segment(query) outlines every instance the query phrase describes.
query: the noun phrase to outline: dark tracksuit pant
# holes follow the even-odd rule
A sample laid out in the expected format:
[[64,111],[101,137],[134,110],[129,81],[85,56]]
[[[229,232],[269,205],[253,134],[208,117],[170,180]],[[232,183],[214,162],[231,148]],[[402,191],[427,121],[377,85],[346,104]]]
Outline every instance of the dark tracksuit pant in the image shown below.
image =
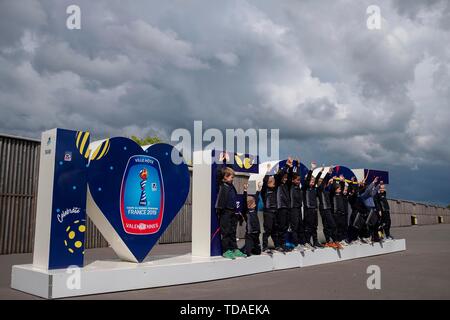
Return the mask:
[[259,237],[260,236],[260,232],[255,232],[251,233],[246,233],[245,238],[245,252],[248,256],[253,255],[260,255],[261,253],[261,249]]
[[390,211],[388,210],[386,211],[382,211],[381,219],[381,223],[383,227],[384,232],[386,237],[389,237],[390,235],[391,220],[390,215]]
[[276,231],[277,235],[275,240],[274,238],[274,244],[276,248],[279,247],[285,248],[286,241],[287,239],[288,225],[289,213],[289,209],[285,208],[281,208],[277,210],[276,217]]
[[325,236],[326,242],[335,241],[337,241],[336,230],[336,225],[331,209],[321,209],[320,212],[322,220],[323,227],[323,231]]
[[369,235],[372,239],[372,241],[379,241],[379,235],[378,233],[380,225],[381,220],[379,216],[378,211],[374,208],[369,208],[369,213],[367,217],[370,221],[367,222],[367,227]]
[[348,239],[350,242],[353,241],[357,240],[359,232],[359,229],[357,229],[353,226],[357,215],[357,211],[356,210],[352,210],[352,213],[351,211],[348,227]]
[[[292,238],[292,242],[296,247],[300,242],[300,244],[304,244],[305,243],[303,226],[303,222],[301,221],[302,217],[301,208],[291,208],[290,210],[289,208],[288,222],[290,230],[291,229]],[[300,232],[300,228],[302,229]]]
[[317,231],[318,225],[318,221],[317,208],[305,208],[305,210],[304,215],[305,213],[304,220],[305,230],[306,242],[310,242],[312,237],[312,243],[314,243],[318,242]]
[[233,210],[225,209],[219,217],[219,221],[221,234],[222,238],[222,251],[225,252],[228,250],[233,250],[237,249],[236,232],[238,220],[237,216]]
[[333,214],[335,222],[336,222],[336,231],[337,229],[336,235],[337,241],[342,241],[346,239],[347,239],[347,232],[348,228],[347,223],[347,215],[343,212],[337,212]]
[[298,238],[299,244],[304,245],[306,242],[305,225],[303,216],[301,208],[298,208],[299,214],[298,212],[299,218],[298,222],[299,222],[297,230],[298,232]]
[[264,229],[263,238],[263,248],[264,250],[268,248],[268,238],[271,237],[273,241],[275,246],[277,246],[278,242],[277,237],[277,227],[276,210],[265,210],[263,213],[263,220],[264,218],[263,225]]
[[[365,205],[356,195],[352,195],[349,201],[350,201],[352,212],[350,216],[349,227],[349,240],[353,241],[358,239],[358,237],[363,238],[368,238],[370,235],[368,227],[366,223],[367,218],[369,213]],[[359,213],[358,221],[360,221],[360,227],[358,228],[355,227],[356,222],[355,221],[358,216]]]
[[[369,238],[370,236],[370,231],[367,225],[367,224],[364,223],[364,226],[360,229],[359,230],[358,234],[360,238]],[[361,213],[361,218],[365,221],[366,221],[368,217],[368,213],[364,212]]]

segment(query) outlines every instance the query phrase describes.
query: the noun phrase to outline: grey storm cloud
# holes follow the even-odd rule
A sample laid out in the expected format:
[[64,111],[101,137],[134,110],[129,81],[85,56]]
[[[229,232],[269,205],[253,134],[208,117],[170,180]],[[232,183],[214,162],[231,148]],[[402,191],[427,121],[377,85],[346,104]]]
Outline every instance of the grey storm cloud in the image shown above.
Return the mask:
[[[76,1],[82,11],[82,30],[66,29],[66,8],[74,1],[48,0],[2,0],[0,7],[0,132],[37,137],[42,130],[54,127],[88,129],[96,136],[157,134],[167,139],[175,128],[192,128],[193,120],[203,120],[205,128],[280,128],[282,154],[300,153],[304,159],[319,158],[325,162],[341,162],[349,165],[392,169],[427,181],[432,187],[433,181],[426,170],[445,172],[448,176],[450,157],[450,1],[359,1],[351,4],[347,1],[180,1],[120,1],[116,0]],[[366,26],[366,7],[375,3],[381,8],[382,30],[368,30]],[[395,192],[406,197],[423,198],[421,193],[398,185]],[[433,201],[448,202],[441,191],[427,197]]]

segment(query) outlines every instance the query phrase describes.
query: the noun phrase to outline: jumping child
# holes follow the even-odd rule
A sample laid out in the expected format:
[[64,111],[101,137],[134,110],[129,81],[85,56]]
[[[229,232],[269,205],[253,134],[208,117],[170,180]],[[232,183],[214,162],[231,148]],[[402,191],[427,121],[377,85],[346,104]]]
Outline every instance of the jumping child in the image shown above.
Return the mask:
[[318,195],[316,184],[322,173],[319,173],[317,177],[313,179],[312,172],[316,167],[316,165],[313,161],[311,164],[311,169],[309,170],[305,180],[305,184],[302,186],[304,203],[304,221],[305,227],[306,245],[308,248],[315,247],[322,247],[318,240],[317,233],[318,222],[317,205],[317,193]]
[[377,210],[381,215],[381,225],[383,229],[385,236],[386,239],[390,240],[394,239],[393,238],[390,233],[391,220],[390,215],[390,209],[386,194],[386,190],[385,186],[383,182],[380,182],[380,187],[374,199],[376,204]]
[[333,217],[336,223],[336,240],[340,242],[341,246],[345,244],[344,242],[347,238],[347,229],[348,207],[347,192],[348,190],[345,184],[345,178],[341,175],[337,183],[334,183],[333,204],[332,202],[333,210]]
[[302,216],[303,198],[303,193],[301,183],[301,179],[299,174],[300,170],[300,162],[301,161],[297,160],[297,166],[295,172],[292,176],[292,182],[290,190],[290,198],[289,217],[288,221],[292,234],[292,242],[298,249],[302,249],[306,242],[305,232],[303,220]]
[[342,247],[337,241],[336,228],[336,224],[334,218],[332,214],[332,206],[331,199],[333,190],[333,180],[330,176],[334,167],[330,167],[324,178],[319,180],[318,187],[319,206],[319,210],[322,220],[323,226],[323,230],[325,237],[326,242],[324,246],[328,247],[341,249]]

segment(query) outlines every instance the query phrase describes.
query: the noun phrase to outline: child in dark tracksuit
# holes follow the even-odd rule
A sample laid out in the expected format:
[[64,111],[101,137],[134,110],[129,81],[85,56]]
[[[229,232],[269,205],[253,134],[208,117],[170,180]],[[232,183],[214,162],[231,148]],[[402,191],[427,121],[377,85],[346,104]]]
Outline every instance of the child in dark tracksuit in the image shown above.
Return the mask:
[[317,197],[318,193],[317,191],[316,182],[320,179],[321,173],[320,172],[316,178],[312,178],[312,170],[309,170],[305,180],[305,184],[302,186],[304,206],[304,220],[305,230],[306,244],[309,244],[315,247],[322,247],[318,240],[317,233],[318,222],[317,207]]
[[380,240],[379,237],[378,232],[379,218],[378,213],[375,206],[374,197],[378,191],[379,186],[378,185],[378,177],[376,177],[372,183],[367,187],[364,182],[360,189],[359,193],[359,197],[363,202],[366,208],[366,227],[368,232],[367,236],[370,236],[373,242],[377,242]]
[[285,169],[284,167],[279,174],[280,181],[277,190],[277,212],[276,216],[277,224],[277,232],[278,246],[276,246],[276,249],[284,251],[287,249],[286,246],[288,232],[289,226],[289,217],[291,201],[290,198],[290,191],[292,180],[292,160],[288,159]]
[[351,210],[349,219],[348,223],[347,238],[349,243],[350,243],[358,239],[359,232],[360,232],[355,223],[356,218],[357,218],[360,207],[359,203],[361,203],[363,208],[365,208],[362,202],[358,201],[358,183],[355,177],[352,177],[352,179],[348,186],[347,197],[349,205]]
[[219,187],[219,190],[215,206],[219,221],[220,228],[223,257],[231,259],[235,259],[237,257],[245,257],[246,255],[241,252],[237,247],[236,236],[236,232],[238,219],[236,214],[237,210],[236,202],[237,192],[233,184],[234,172],[231,168],[227,167],[223,169],[222,176],[223,176],[222,181]]
[[[281,229],[286,230],[285,224],[287,223],[287,213],[284,209],[288,209],[289,202],[285,203],[287,201],[279,199],[285,199],[287,191],[287,196],[290,192],[283,187],[278,193],[279,186],[283,184],[284,185],[287,179],[287,168],[283,168],[277,172],[277,174],[273,176],[264,176],[263,185],[261,190],[261,194],[263,202],[263,214],[264,220],[263,224],[264,228],[263,239],[263,251],[268,250],[268,238],[271,237],[274,243],[275,248],[278,250],[283,246],[284,238],[283,231],[280,231],[280,227],[277,223],[281,223]],[[281,212],[280,217],[278,214]]]
[[336,229],[336,224],[334,218],[332,214],[332,205],[331,200],[333,188],[331,182],[329,182],[330,174],[332,167],[330,170],[325,176],[321,182],[318,187],[319,206],[319,210],[322,220],[323,226],[323,230],[325,237],[326,242],[325,246],[334,248],[337,247],[336,240],[337,242]]
[[244,251],[248,256],[253,255],[261,255],[261,247],[259,238],[260,234],[260,222],[258,216],[258,209],[259,189],[254,196],[247,194],[247,188],[248,187],[244,186],[244,195],[243,208],[242,212],[246,223],[246,227],[245,242]]
[[390,217],[390,207],[387,199],[385,185],[380,183],[380,188],[378,192],[374,198],[376,207],[376,211],[381,212],[381,225],[383,229],[385,236],[386,239],[393,239],[393,238],[390,233],[391,220]]
[[343,177],[341,177],[338,183],[334,183],[333,204],[332,202],[333,208],[333,216],[336,223],[336,240],[341,242],[347,239],[347,232],[348,206],[348,202],[346,194],[344,191],[345,189],[345,181]]
[[301,183],[300,174],[294,173],[292,177],[292,184],[290,190],[290,196],[289,223],[289,227],[292,233],[292,242],[294,246],[301,245],[305,245],[306,241],[305,232],[302,215],[303,197],[303,192],[301,187]]

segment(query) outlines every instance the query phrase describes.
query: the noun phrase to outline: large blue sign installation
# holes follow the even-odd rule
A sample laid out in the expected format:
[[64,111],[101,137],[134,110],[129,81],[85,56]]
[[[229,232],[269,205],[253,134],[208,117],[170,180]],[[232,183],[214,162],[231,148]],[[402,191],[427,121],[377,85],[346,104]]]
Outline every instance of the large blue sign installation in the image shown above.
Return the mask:
[[171,157],[175,147],[163,143],[152,145],[145,150],[131,139],[119,137],[89,144],[89,132],[54,129],[43,133],[42,143],[34,257],[33,264],[46,269],[57,269],[72,266],[83,266],[84,254],[84,235],[86,231],[86,212],[105,238],[122,259],[135,262],[142,262],[185,203],[190,187],[189,169],[185,163],[174,164]]

